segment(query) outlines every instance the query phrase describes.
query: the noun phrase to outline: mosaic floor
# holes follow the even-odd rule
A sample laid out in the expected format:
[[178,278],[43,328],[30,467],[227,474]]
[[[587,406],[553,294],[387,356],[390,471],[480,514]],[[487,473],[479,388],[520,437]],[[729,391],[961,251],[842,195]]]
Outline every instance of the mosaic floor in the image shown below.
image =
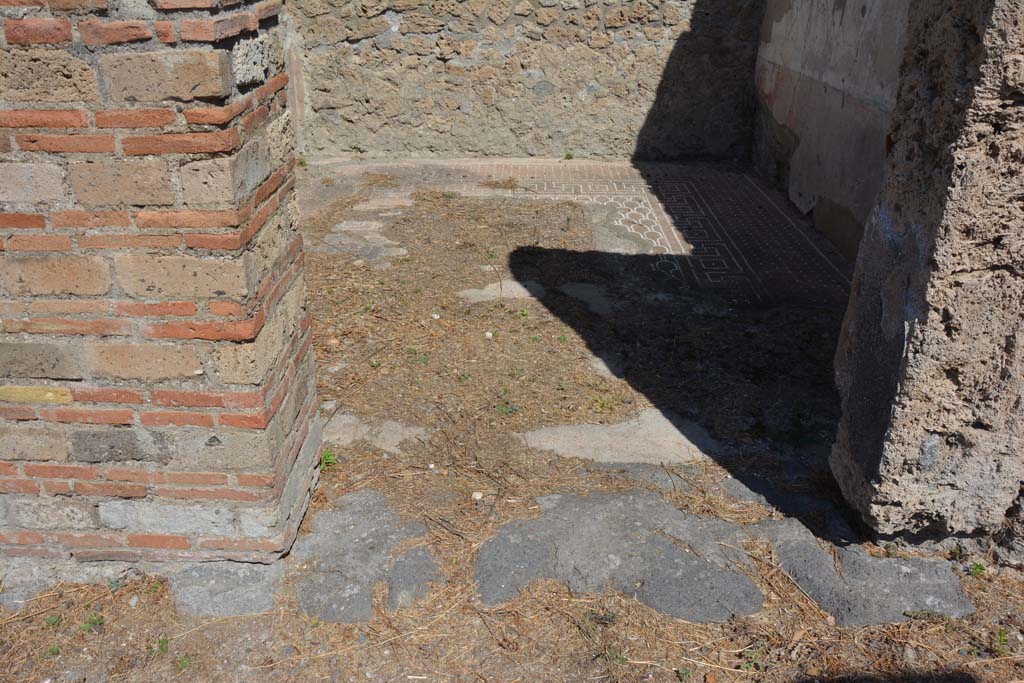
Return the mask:
[[[421,161],[317,164],[317,175],[324,177],[327,172],[340,179],[379,174],[392,177],[392,182],[361,188],[378,207],[401,201],[414,191],[428,188],[474,196],[506,196],[568,200],[614,207],[614,227],[642,239],[648,246],[647,253],[659,255],[658,267],[688,289],[711,293],[735,305],[776,305],[842,308],[848,297],[850,265],[787,202],[784,197],[748,173],[727,166],[666,164],[635,165],[626,162],[474,160],[470,161]],[[495,186],[511,179],[514,190]]]

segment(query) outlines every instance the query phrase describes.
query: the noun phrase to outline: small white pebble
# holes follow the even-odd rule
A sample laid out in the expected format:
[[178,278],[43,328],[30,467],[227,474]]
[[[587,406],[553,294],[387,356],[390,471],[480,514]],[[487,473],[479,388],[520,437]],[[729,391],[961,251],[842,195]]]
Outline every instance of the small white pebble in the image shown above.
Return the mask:
[[439,320],[441,318],[440,314],[434,313],[430,316],[435,320]]
[[483,496],[482,492],[477,491],[472,493],[472,499],[478,501],[482,500]]
[[430,463],[428,467],[428,469],[435,469],[435,465],[434,463]]
[[484,337],[489,340],[493,339],[493,333],[489,331],[486,331]]
[[133,608],[137,607],[138,601],[138,596],[131,596],[128,602],[129,606]]

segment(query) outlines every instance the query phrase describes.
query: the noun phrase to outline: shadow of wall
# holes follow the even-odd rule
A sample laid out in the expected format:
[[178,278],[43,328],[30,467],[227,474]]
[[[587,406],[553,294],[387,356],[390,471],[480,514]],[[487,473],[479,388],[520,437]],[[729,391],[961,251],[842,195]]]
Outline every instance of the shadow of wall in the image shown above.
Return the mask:
[[[791,430],[822,445],[831,443],[836,424],[832,352],[840,338],[834,366],[844,401],[831,465],[846,498],[877,531],[879,518],[875,512],[883,453],[894,445],[893,408],[907,365],[905,349],[915,328],[934,327],[943,335],[928,289],[933,277],[937,232],[947,217],[948,190],[957,184],[955,147],[975,100],[984,52],[980,48],[995,0],[984,0],[967,9],[953,0],[915,0],[911,11],[914,40],[907,46],[894,128],[895,146],[880,204],[870,223],[858,261],[852,295],[841,336],[835,323],[842,304],[818,322],[798,306],[749,308],[739,318],[706,316],[699,311],[721,308],[702,292],[683,292],[689,303],[674,311],[659,301],[639,302],[613,319],[600,319],[567,300],[553,297],[544,304],[581,333],[596,354],[621,353],[631,358],[620,374],[664,412],[684,415],[728,439],[760,437],[729,426],[745,413],[777,446],[786,446],[774,414],[790,415]],[[713,81],[713,62],[693,67],[693,55],[720,51],[723,59],[740,58],[722,47],[738,12],[759,12],[758,4],[708,0],[695,5],[692,31],[681,36],[636,147],[638,157],[686,157],[688,129],[715,125],[715,116],[696,123],[688,117],[687,90],[680,87],[680,70],[697,67],[702,78]],[[646,285],[630,280],[656,269],[663,256],[557,252],[533,249],[514,252],[511,271],[520,281],[534,279],[555,290],[560,267],[605,274],[607,280],[625,283],[639,291],[671,287],[668,283]],[[928,493],[931,485],[909,462],[891,465],[911,479],[885,494],[898,501],[913,485]],[[765,463],[722,462],[752,489],[762,488]],[[925,436],[908,413],[906,453],[895,453],[902,458],[915,455]],[[983,442],[960,430],[960,439],[935,448],[956,451]],[[684,242],[693,226],[687,215],[671,217]],[[790,498],[789,491],[769,491],[769,502],[784,510]],[[928,528],[927,510],[923,509],[916,526]],[[684,271],[688,256],[672,255]],[[921,416],[933,409],[929,402],[920,405]],[[813,412],[817,406],[816,421],[801,417]],[[932,530],[948,532],[941,521]]]
[[[512,251],[508,267],[516,280],[544,285],[543,305],[580,335],[592,353],[648,400],[694,444],[706,443],[708,431],[725,449],[705,449],[730,474],[778,510],[802,520],[811,530],[838,543],[853,541],[851,528],[840,512],[843,504],[828,471],[827,457],[838,417],[838,400],[833,386],[831,360],[841,320],[841,310],[805,306],[793,300],[782,306],[763,303],[736,305],[705,289],[686,285],[673,274],[690,272],[689,256],[634,254],[524,247]],[[574,280],[608,287],[608,295],[620,303],[611,313],[597,314],[584,302],[561,289]]]
[[637,136],[633,159],[639,161],[691,159],[697,157],[747,159],[750,155],[753,134],[755,106],[754,71],[765,0],[696,0],[692,6],[688,27],[679,37],[670,54],[656,90],[656,95]]

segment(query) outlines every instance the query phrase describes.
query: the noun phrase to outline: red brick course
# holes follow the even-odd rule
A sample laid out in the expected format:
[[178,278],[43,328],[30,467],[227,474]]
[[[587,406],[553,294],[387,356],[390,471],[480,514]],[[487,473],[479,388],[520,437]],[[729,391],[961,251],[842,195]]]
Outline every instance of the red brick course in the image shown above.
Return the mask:
[[54,228],[86,228],[109,227],[130,227],[130,217],[127,211],[93,211],[71,210],[51,213],[51,220]]
[[254,12],[238,12],[207,19],[191,19],[182,21],[179,25],[179,36],[182,41],[201,42],[215,42],[247,32],[251,32],[257,29],[259,20]]
[[127,545],[131,547],[157,548],[164,549],[188,549],[191,545],[185,536],[171,535],[145,534],[129,534],[127,537]]
[[122,140],[122,147],[125,154],[130,155],[193,154],[204,153],[220,153],[233,151],[239,146],[241,139],[238,129],[232,128],[224,131],[127,137]]
[[46,223],[45,216],[37,214],[17,213],[0,213],[0,228],[19,229],[40,229],[45,228]]
[[[40,170],[40,182],[0,212],[0,275],[5,289],[0,308],[0,343],[24,345],[23,365],[8,377],[0,367],[0,430],[24,430],[24,443],[39,442],[42,456],[0,451],[0,496],[56,496],[58,500],[122,498],[140,504],[167,498],[184,504],[276,510],[287,523],[266,538],[226,538],[150,533],[143,529],[5,529],[0,535],[0,556],[70,557],[82,560],[226,559],[266,560],[288,550],[305,498],[282,500],[289,475],[312,482],[315,462],[307,449],[303,469],[294,466],[315,415],[309,323],[291,293],[302,272],[301,242],[294,233],[279,241],[279,252],[252,260],[245,254],[267,225],[293,230],[290,221],[276,221],[294,187],[294,161],[262,144],[260,163],[272,170],[245,197],[197,202],[184,187],[185,166],[231,157],[248,141],[260,138],[287,108],[287,75],[280,72],[243,94],[232,81],[229,39],[278,30],[268,19],[282,11],[279,1],[150,0],[157,16],[105,15],[107,0],[0,0],[1,6],[34,8],[25,16],[0,18],[8,48],[69,55],[82,72],[41,74],[40,92],[52,85],[55,102],[0,101],[0,151]],[[274,341],[263,377],[225,380],[220,360],[258,339],[268,320],[287,314],[292,336]],[[138,448],[181,448],[206,441],[260,450],[260,462],[243,472],[221,471],[189,450],[136,460]],[[237,467],[250,454],[227,451],[224,465]],[[65,98],[63,92],[91,79],[79,97]],[[294,391],[305,397],[300,407],[288,401]]]
[[175,119],[175,113],[168,109],[124,109],[120,110],[95,111],[96,128],[157,128],[173,123]]
[[25,151],[61,152],[82,153],[113,153],[116,149],[113,135],[90,135],[84,134],[72,135],[32,134],[15,136],[15,141],[19,148]]
[[12,236],[6,240],[6,249],[14,251],[66,251],[70,250],[72,246],[70,237],[63,235],[55,235],[22,234]]
[[11,128],[87,128],[89,124],[87,112],[80,110],[7,110],[0,112],[0,127]]
[[5,23],[5,36],[9,45],[53,44],[71,42],[71,24],[67,19],[35,18],[29,19],[7,19]]
[[95,19],[89,19],[78,23],[78,29],[84,43],[89,46],[120,44],[149,40],[154,35],[147,23],[140,20],[118,21],[102,21]]

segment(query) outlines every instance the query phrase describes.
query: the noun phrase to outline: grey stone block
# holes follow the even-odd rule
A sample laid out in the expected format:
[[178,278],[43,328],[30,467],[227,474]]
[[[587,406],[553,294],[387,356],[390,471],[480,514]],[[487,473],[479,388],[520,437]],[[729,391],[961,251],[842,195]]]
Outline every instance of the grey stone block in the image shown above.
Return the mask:
[[584,498],[574,495],[554,495],[538,499],[542,512],[537,519],[510,522],[480,549],[476,573],[481,599],[487,605],[509,600],[534,579],[551,578],[563,580],[573,592],[595,592],[609,589],[624,592],[671,616],[696,622],[715,622],[760,611],[763,596],[740,569],[749,561],[739,548],[746,535],[741,526],[680,512],[653,492],[637,491],[622,493],[594,493]]
[[622,463],[680,464],[690,462],[709,461],[709,453],[719,453],[723,448],[704,428],[671,412],[651,408],[645,410],[635,418],[621,423],[609,425],[565,425],[540,429],[522,435],[531,448],[553,451],[566,457],[577,457],[599,462]]
[[386,506],[383,496],[379,491],[367,489],[348,494],[337,501],[340,509],[320,512],[313,519],[312,532],[296,541],[291,556],[299,563],[294,584],[299,604],[303,611],[326,621],[355,622],[372,618],[372,588],[380,581],[389,585],[389,605],[392,609],[410,604],[414,598],[425,593],[429,582],[441,582],[436,563],[426,548],[417,548],[395,557],[394,550],[401,542],[424,535],[426,529],[419,522],[404,522]]
[[871,557],[861,547],[853,545],[837,548],[835,558],[821,547],[814,535],[794,519],[761,523],[756,530],[772,540],[781,566],[813,600],[835,617],[839,625],[852,627],[906,621],[908,612],[932,612],[952,617],[962,617],[974,611],[974,607],[964,593],[958,578],[953,572],[951,563],[943,560]]
[[4,562],[0,563],[0,582],[4,586],[0,593],[0,604],[6,609],[16,612],[26,608],[26,601],[57,582],[91,584],[108,584],[112,581],[137,574],[136,570],[127,564],[119,562],[97,562],[83,563],[67,560],[47,560],[36,558],[5,558]]
[[10,498],[8,505],[10,517],[16,526],[31,529],[58,530],[75,530],[94,529],[98,527],[98,519],[95,506],[89,503],[64,497],[19,497]]
[[120,499],[102,502],[98,506],[99,519],[105,527],[120,530],[128,530],[134,533],[200,534],[231,536],[237,534],[236,526],[238,518],[234,510],[227,507],[216,507],[207,505],[163,503],[146,500],[131,500]]
[[189,565],[169,575],[170,587],[178,609],[189,615],[203,617],[235,616],[261,613],[273,608],[283,571],[283,564],[279,562],[267,565],[232,562],[214,562]]
[[388,582],[388,604],[390,610],[394,610],[412,605],[416,599],[425,595],[429,592],[429,583],[442,583],[436,562],[428,548],[422,546],[413,549],[398,557],[394,562]]
[[74,380],[83,378],[80,361],[76,354],[69,347],[56,344],[42,343],[9,343],[0,343],[0,364],[6,377],[62,379]]
[[67,461],[71,446],[63,425],[50,424],[44,425],[16,423],[6,424],[0,432],[0,451],[5,459],[16,460]]
[[83,429],[73,431],[71,435],[72,443],[72,459],[81,462],[101,463],[110,462],[144,461],[165,463],[170,457],[167,439],[163,434],[142,429],[124,428],[107,428],[103,429]]

